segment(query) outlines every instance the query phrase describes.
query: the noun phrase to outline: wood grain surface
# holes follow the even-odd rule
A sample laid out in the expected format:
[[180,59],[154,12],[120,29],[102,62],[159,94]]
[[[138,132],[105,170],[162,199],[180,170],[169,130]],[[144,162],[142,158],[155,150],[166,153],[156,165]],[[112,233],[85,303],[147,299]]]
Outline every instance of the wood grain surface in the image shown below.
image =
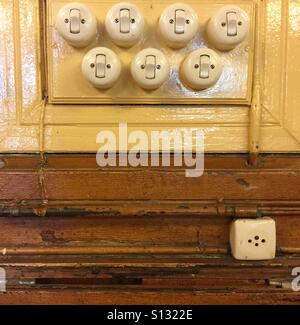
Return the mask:
[[[184,174],[184,167],[114,168],[97,168],[94,155],[50,155],[1,155],[0,160],[0,267],[5,268],[7,275],[7,292],[0,294],[0,304],[212,304],[300,304],[300,294],[291,290],[292,269],[300,266],[300,161],[298,156],[259,156],[254,166],[249,164],[248,155],[208,155],[205,160],[205,172],[202,178],[187,179]],[[275,219],[277,228],[277,252],[275,260],[255,262],[234,260],[230,255],[229,234],[229,223],[236,218],[253,218],[268,215]]]

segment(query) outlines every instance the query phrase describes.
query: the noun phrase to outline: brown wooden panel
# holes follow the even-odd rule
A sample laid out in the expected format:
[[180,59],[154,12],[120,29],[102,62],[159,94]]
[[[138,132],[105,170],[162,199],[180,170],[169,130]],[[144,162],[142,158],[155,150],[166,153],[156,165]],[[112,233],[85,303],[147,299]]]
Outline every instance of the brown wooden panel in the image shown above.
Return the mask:
[[140,256],[133,258],[128,255],[122,258],[98,256],[81,256],[64,256],[56,257],[24,256],[16,257],[4,256],[0,257],[0,265],[6,269],[7,277],[7,292],[0,295],[0,303],[19,304],[114,304],[181,304],[236,303],[240,304],[257,303],[284,303],[288,304],[299,303],[300,294],[280,287],[280,283],[291,284],[291,270],[299,264],[300,258],[295,256],[277,258],[273,261],[257,261],[239,262],[229,256],[177,257]]
[[12,154],[8,155],[0,154],[0,161],[2,162],[1,167],[2,165],[1,170],[9,171],[10,170],[36,170],[40,167],[41,163],[41,156],[37,154]]
[[53,290],[16,290],[8,292],[4,295],[0,295],[0,303],[9,304],[54,304],[78,304],[82,305],[89,304],[114,305],[127,305],[131,304],[148,305],[196,305],[201,304],[205,305],[214,304],[234,304],[238,305],[249,304],[300,304],[300,297],[299,293],[291,292],[283,292],[280,290],[276,292],[221,292],[197,291],[191,292],[190,290],[184,291],[174,290],[160,290],[159,293],[155,290],[101,290],[74,289],[64,290],[55,289]]
[[38,174],[35,172],[9,172],[11,173],[0,172],[0,200],[10,200],[16,203],[22,200],[41,200],[41,193]]
[[155,216],[130,218],[125,218],[121,216],[112,217],[98,216],[54,217],[49,217],[37,218],[33,216],[25,218],[14,218],[4,217],[0,218],[0,235],[2,247],[19,247],[21,242],[23,246],[53,246],[66,245],[79,247],[77,245],[120,246],[133,246],[138,245],[141,247],[147,246],[168,245],[186,245],[195,244],[200,246],[211,245],[215,246],[218,244],[221,246],[227,245],[228,237],[229,218],[214,218],[204,217],[200,219],[195,217],[180,218],[172,217],[167,218]]
[[[257,261],[239,262],[228,256],[216,256],[212,257],[163,257],[139,257],[133,258],[129,256],[122,258],[77,256],[69,257],[37,257],[27,256],[17,257],[1,256],[0,265],[6,269],[7,275],[7,294],[0,296],[0,303],[36,303],[39,295],[43,296],[39,303],[78,303],[79,299],[86,299],[85,303],[118,304],[139,303],[135,298],[129,299],[130,295],[139,297],[142,304],[183,303],[181,299],[183,293],[188,304],[205,304],[205,295],[210,296],[209,303],[237,303],[237,297],[242,297],[241,303],[299,303],[300,294],[288,289],[284,289],[271,283],[291,283],[291,270],[299,264],[300,258],[295,256],[277,258],[273,261]],[[52,293],[56,298],[56,302],[49,297]],[[170,297],[171,293],[175,295],[174,300]],[[155,292],[157,299],[155,303],[154,299]],[[29,293],[33,298],[29,300]],[[75,291],[81,295],[76,296]],[[146,296],[150,299],[147,303]]]
[[[278,284],[291,280],[291,269],[299,266],[300,240],[300,156],[263,156],[258,158],[255,166],[248,164],[248,157],[244,155],[207,156],[204,176],[197,179],[185,178],[184,167],[154,168],[97,168],[94,155],[54,155],[7,155],[1,156],[0,175],[0,266],[5,267],[8,275],[8,292],[0,296],[0,303],[158,303],[162,304],[227,303],[299,303],[299,294],[269,284],[271,280]],[[271,216],[277,221],[277,256],[275,260],[258,262],[236,262],[229,254],[229,224],[235,217],[252,217]]]
[[[255,167],[248,165],[247,155],[225,155],[221,156],[207,155],[205,159],[205,173],[203,177],[197,178],[186,178],[184,174],[184,167],[154,168],[149,167],[137,168],[97,168],[94,155],[65,155],[57,156],[48,154],[45,176],[46,184],[46,192],[50,200],[60,199],[69,200],[89,199],[100,200],[107,200],[113,198],[117,200],[211,200],[219,201],[228,200],[300,200],[300,166],[299,159],[295,156],[284,157],[280,156],[264,156]],[[72,174],[66,172],[72,170]]]
[[27,278],[70,278],[74,277],[79,278],[105,278],[114,276],[117,278],[123,278],[162,279],[172,278],[189,279],[193,278],[214,279],[260,280],[281,279],[291,279],[291,273],[292,269],[300,265],[300,255],[277,256],[275,260],[265,261],[238,261],[227,255],[187,255],[181,256],[171,255],[167,256],[155,255],[148,256],[147,254],[134,256],[130,255],[116,256],[105,256],[101,255],[95,256],[88,255],[60,256],[7,256],[5,255],[0,257],[0,265],[5,268],[9,279]]
[[[24,218],[17,217],[13,218],[5,217],[0,218],[0,250],[5,250],[5,254],[99,254],[149,253],[168,254],[174,253],[178,254],[217,253],[227,253],[229,249],[229,225],[233,218],[228,217],[171,217],[157,216],[125,218],[121,216],[88,216],[58,217],[46,217],[38,218],[33,216]],[[300,216],[275,216],[277,227],[277,244],[278,252],[283,251],[296,252],[300,247]]]
[[165,168],[146,167],[142,168],[97,168],[95,155],[52,155],[43,156],[35,155],[27,155],[22,158],[18,155],[1,157],[5,164],[0,173],[0,200],[11,200],[11,204],[3,202],[7,205],[15,204],[14,200],[23,199],[22,205],[26,204],[28,200],[44,199],[38,203],[46,207],[54,201],[63,202],[65,206],[69,206],[76,201],[99,201],[107,200],[111,201],[120,200],[130,202],[134,200],[147,201],[168,201],[212,201],[214,205],[229,201],[271,201],[284,202],[297,203],[300,208],[300,165],[298,156],[263,156],[255,167],[248,165],[247,155],[225,155],[219,156],[207,155],[205,161],[205,173],[203,177],[197,178],[186,178],[184,174],[184,168],[171,167]]
[[[205,169],[214,170],[214,169],[221,170],[246,170],[251,168],[251,170],[268,169],[287,171],[290,170],[300,170],[300,162],[299,155],[260,155],[259,158],[258,163],[254,166],[249,165],[248,155],[242,154],[207,154],[205,157]],[[95,154],[46,154],[45,157],[47,169],[55,170],[84,169],[102,169],[97,166]],[[111,170],[122,169],[119,167],[109,167],[104,170]],[[174,166],[172,155],[171,157],[171,166]],[[138,169],[148,169],[145,167],[141,167]],[[182,167],[183,170],[186,167]],[[127,168],[124,167],[123,170]]]
[[113,198],[117,200],[213,200],[221,202],[225,200],[299,200],[300,194],[300,172],[281,172],[259,171],[257,174],[250,170],[245,172],[235,171],[234,173],[214,172],[206,171],[202,177],[198,178],[185,178],[184,171],[172,170],[156,170],[152,167],[147,170],[105,171],[92,172],[86,171],[75,171],[67,173],[59,172],[45,172],[45,186],[48,200],[76,200],[83,199],[108,200]]

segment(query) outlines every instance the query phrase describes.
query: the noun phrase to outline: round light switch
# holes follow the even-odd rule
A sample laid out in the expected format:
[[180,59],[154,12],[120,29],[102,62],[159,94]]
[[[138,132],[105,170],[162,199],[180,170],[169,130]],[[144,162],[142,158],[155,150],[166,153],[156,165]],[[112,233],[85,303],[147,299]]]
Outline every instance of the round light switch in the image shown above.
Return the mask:
[[142,14],[138,8],[135,5],[125,2],[114,5],[106,15],[105,24],[106,30],[108,34],[112,40],[115,44],[121,47],[128,47],[132,46],[138,42],[141,38],[144,28],[144,18]]
[[149,48],[143,50],[136,55],[131,64],[131,73],[133,78],[142,88],[151,90],[159,88],[162,84],[168,80],[170,73],[170,65],[168,60],[164,54],[159,50],[153,48]]
[[191,88],[195,90],[202,90],[210,87],[216,83],[219,79],[222,73],[223,68],[221,60],[218,54],[214,51],[210,49],[205,48],[201,48],[190,53],[183,62],[181,66],[180,72],[181,78],[184,84]]
[[198,30],[199,26],[198,16],[194,9],[187,5],[182,3],[176,3],[166,8],[163,12],[159,20],[159,30],[160,34],[169,47],[176,48],[181,48],[185,46],[195,37]]
[[97,21],[94,15],[88,7],[82,4],[73,2],[75,3],[70,3],[61,8],[56,18],[55,28],[64,39],[71,45],[75,47],[84,47],[88,45],[96,38],[97,34]]
[[117,55],[111,50],[107,48],[103,47],[97,47],[88,52],[85,56],[82,62],[82,72],[88,81],[98,88],[104,89],[112,87],[116,83],[120,76],[122,68],[121,63]]
[[229,5],[221,8],[210,20],[207,26],[207,36],[211,44],[220,50],[226,51],[230,50],[234,48],[240,43],[246,39],[248,33],[249,27],[249,18],[247,13],[238,6]]

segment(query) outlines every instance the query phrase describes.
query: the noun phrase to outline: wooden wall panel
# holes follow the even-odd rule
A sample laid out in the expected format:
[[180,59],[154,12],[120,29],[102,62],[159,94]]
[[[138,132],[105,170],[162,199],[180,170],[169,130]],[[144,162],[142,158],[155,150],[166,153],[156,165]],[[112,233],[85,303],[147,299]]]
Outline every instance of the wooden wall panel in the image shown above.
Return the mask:
[[5,300],[0,298],[0,304],[3,300],[9,304],[15,304],[17,300],[21,304],[72,304],[79,305],[77,304],[125,305],[134,304],[155,305],[204,305],[219,304],[223,305],[232,304],[236,305],[253,304],[289,304],[299,305],[299,296],[297,293],[275,292],[271,292],[267,294],[265,292],[259,293],[229,293],[220,293],[201,291],[196,291],[192,293],[189,291],[178,291],[174,290],[166,291],[160,291],[159,297],[156,290],[142,291],[134,291],[106,290],[98,291],[86,290],[84,291],[76,289],[77,290],[66,290],[62,292],[59,290],[54,290],[48,291],[44,290],[36,291],[13,291],[6,295]]
[[[233,218],[229,217],[191,217],[187,216],[179,217],[172,217],[156,216],[123,218],[123,216],[79,216],[67,217],[28,217],[24,218],[18,217],[11,218],[7,217],[0,217],[0,234],[1,242],[0,251],[5,250],[5,255],[15,255],[30,254],[34,255],[69,254],[110,254],[114,253],[123,254],[155,253],[160,254],[209,253],[207,254],[220,253],[225,254],[229,253],[229,226]],[[300,252],[300,214],[296,216],[284,216],[274,217],[277,227],[277,253],[287,252],[292,253]]]
[[[96,206],[104,213],[113,213],[115,207],[119,207],[124,214],[126,209],[130,215],[136,213],[140,216],[139,210],[147,209],[143,213],[151,212],[151,207],[157,213],[161,204],[167,211],[177,213],[199,213],[203,214],[218,213],[223,214],[222,209],[228,214],[235,210],[243,214],[242,207],[248,205],[257,210],[269,208],[269,212],[280,213],[279,207],[288,205],[296,211],[299,205],[300,191],[299,183],[300,175],[300,166],[298,156],[262,156],[256,166],[248,164],[248,155],[225,155],[219,156],[209,155],[205,156],[205,171],[203,176],[198,178],[185,178],[185,167],[153,167],[133,168],[129,167],[103,168],[97,167],[94,155],[33,155],[25,156],[23,161],[19,156],[9,156],[1,155],[2,164],[0,171],[2,186],[1,202],[11,199],[16,199],[24,193],[22,204],[30,207],[30,201],[34,201],[47,210],[54,207],[73,206]],[[135,204],[129,204],[134,200]]]
[[[184,174],[184,167],[154,168],[117,168],[98,169],[94,155],[0,155],[0,266],[6,269],[8,280],[8,292],[0,295],[0,303],[69,303],[150,303],[164,304],[169,303],[274,303],[299,304],[299,294],[290,289],[292,268],[300,266],[300,194],[300,163],[297,156],[258,156],[255,166],[248,163],[248,155],[207,155],[205,161],[205,175],[201,178],[187,179]],[[235,218],[254,217],[271,216],[277,221],[277,252],[275,260],[267,261],[242,262],[236,261],[230,256],[229,237],[229,224]]]

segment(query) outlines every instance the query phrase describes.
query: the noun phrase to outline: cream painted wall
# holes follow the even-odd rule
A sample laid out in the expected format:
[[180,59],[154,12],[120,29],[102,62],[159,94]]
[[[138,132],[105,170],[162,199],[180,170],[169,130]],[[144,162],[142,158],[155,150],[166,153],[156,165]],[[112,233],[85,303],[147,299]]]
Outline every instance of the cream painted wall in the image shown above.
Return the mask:
[[[48,29],[44,28],[45,17],[50,13],[49,6],[57,0],[42,1],[34,0],[0,0],[0,99],[0,152],[92,152],[97,150],[96,135],[102,129],[115,130],[120,121],[128,123],[130,130],[166,130],[176,128],[181,130],[188,127],[203,129],[206,135],[205,142],[206,152],[246,152],[250,151],[273,152],[300,152],[300,112],[298,107],[300,102],[299,80],[300,68],[300,2],[296,0],[234,1],[222,1],[226,3],[255,4],[256,17],[255,28],[256,32],[255,53],[255,62],[250,61],[250,71],[254,71],[254,78],[248,86],[252,94],[245,103],[222,105],[222,101],[215,102],[211,105],[196,105],[128,106],[90,105],[50,105],[43,98],[44,91],[50,86],[49,71],[46,67],[45,61],[51,50],[49,40],[51,25]],[[47,34],[48,46],[44,47]]]

